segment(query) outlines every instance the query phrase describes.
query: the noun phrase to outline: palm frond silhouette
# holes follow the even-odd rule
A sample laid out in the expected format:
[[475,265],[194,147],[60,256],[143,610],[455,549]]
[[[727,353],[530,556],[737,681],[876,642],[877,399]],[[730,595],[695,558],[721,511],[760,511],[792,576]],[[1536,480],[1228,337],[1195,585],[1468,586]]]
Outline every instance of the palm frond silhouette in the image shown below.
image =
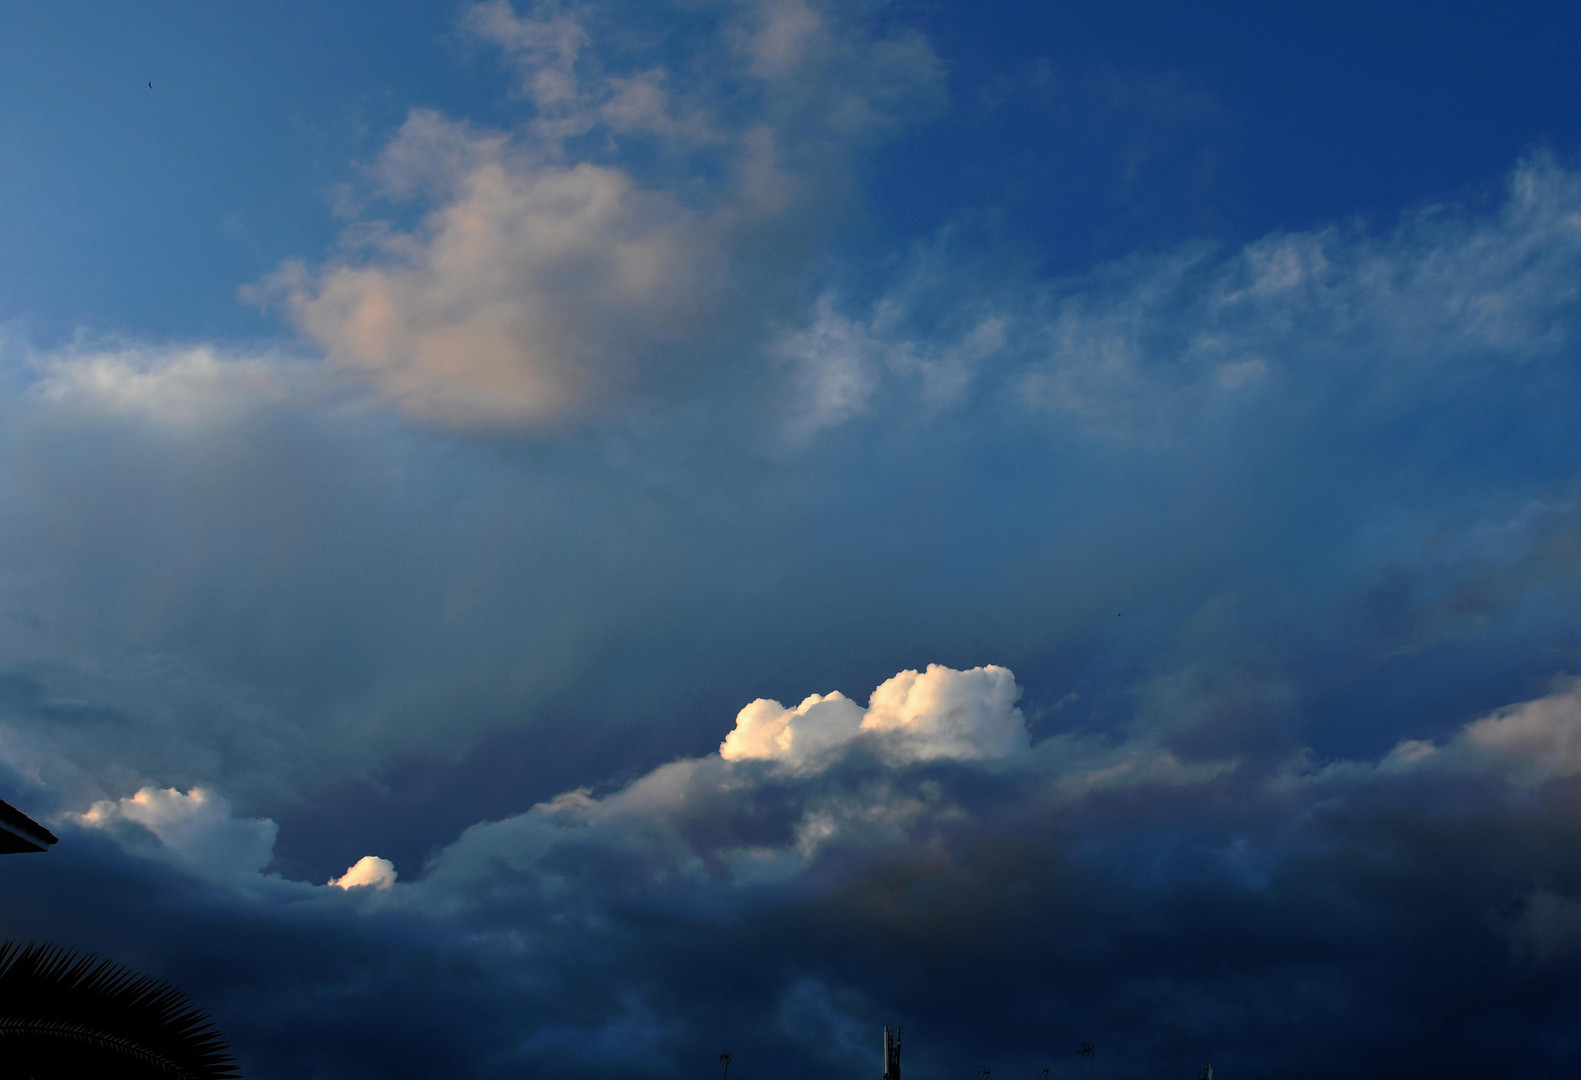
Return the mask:
[[0,943],[0,1058],[5,1075],[36,1080],[100,1076],[145,1080],[234,1080],[242,1074],[224,1039],[203,1012],[174,987],[114,963],[53,945]]

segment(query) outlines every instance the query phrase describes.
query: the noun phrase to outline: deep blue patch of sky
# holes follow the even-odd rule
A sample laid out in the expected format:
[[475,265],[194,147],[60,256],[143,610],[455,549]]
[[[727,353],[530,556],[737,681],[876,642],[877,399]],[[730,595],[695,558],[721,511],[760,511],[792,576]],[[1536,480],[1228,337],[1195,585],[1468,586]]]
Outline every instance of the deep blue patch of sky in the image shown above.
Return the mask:
[[[1581,11],[1568,4],[1177,4],[1125,2],[1109,4],[900,5],[893,17],[926,30],[949,65],[952,105],[934,121],[883,150],[869,181],[870,241],[883,252],[965,216],[1006,248],[1062,276],[1099,261],[1200,237],[1233,244],[1270,232],[1360,216],[1387,227],[1406,206],[1491,192],[1509,163],[1530,145],[1554,145],[1563,156],[1581,144],[1581,106],[1571,76],[1581,56]],[[488,67],[456,62],[453,5],[397,2],[372,10],[297,2],[225,9],[188,5],[75,2],[10,10],[0,48],[0,251],[0,321],[21,320],[41,345],[86,327],[148,336],[269,335],[278,321],[235,299],[235,290],[292,257],[323,253],[341,227],[330,211],[332,186],[349,180],[412,106],[428,106],[473,119],[521,115]]]
[[1232,245],[1278,230],[1300,230],[1357,217],[1389,229],[1403,209],[1443,199],[1477,201],[1493,194],[1508,163],[1536,144],[1570,155],[1581,143],[1581,101],[1573,92],[1573,72],[1581,58],[1581,10],[1569,4],[1169,3],[1124,0],[1110,4],[916,4],[905,15],[926,28],[950,65],[953,109],[886,152],[871,189],[879,232],[925,236],[970,208],[984,215],[986,227],[1059,275],[1079,273],[1096,262],[1203,237]]

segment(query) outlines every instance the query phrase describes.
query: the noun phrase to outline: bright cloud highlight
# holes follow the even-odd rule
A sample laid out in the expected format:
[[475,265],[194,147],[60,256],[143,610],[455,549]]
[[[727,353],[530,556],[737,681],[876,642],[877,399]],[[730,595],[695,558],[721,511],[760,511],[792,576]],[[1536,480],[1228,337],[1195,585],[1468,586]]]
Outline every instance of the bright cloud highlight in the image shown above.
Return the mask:
[[389,891],[395,883],[398,875],[393,863],[386,859],[370,855],[362,857],[340,876],[330,879],[326,884],[346,890],[354,888],[370,887],[379,891]]
[[228,874],[256,874],[271,860],[279,826],[270,819],[240,819],[232,816],[230,802],[211,789],[197,786],[186,792],[177,789],[146,786],[130,797],[99,801],[77,819],[82,825],[97,829],[110,829],[123,822],[143,827],[156,836],[163,848],[203,871],[215,871]]
[[932,760],[980,760],[1006,757],[1028,750],[1029,740],[1023,716],[1014,704],[1020,694],[1010,670],[993,665],[962,671],[931,663],[924,672],[905,670],[880,685],[873,693],[865,712],[838,692],[810,696],[793,710],[769,699],[757,699],[739,712],[735,727],[720,746],[720,756],[727,760],[768,760],[794,773],[818,772],[862,734],[869,734],[887,760],[900,764]]

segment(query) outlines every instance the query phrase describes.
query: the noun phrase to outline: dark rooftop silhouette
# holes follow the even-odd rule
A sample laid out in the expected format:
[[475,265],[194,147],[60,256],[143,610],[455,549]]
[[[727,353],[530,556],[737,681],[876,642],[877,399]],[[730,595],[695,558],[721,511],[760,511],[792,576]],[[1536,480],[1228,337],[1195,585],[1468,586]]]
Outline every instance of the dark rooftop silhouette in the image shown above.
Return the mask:
[[0,800],[0,853],[17,853],[42,852],[57,842],[57,838],[41,825],[3,800]]

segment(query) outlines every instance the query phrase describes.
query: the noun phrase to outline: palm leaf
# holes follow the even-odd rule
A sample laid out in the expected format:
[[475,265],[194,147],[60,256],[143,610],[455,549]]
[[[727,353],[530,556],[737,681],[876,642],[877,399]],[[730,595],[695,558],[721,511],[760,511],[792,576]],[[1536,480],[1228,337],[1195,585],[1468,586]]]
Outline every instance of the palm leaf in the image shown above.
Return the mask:
[[137,973],[120,965],[49,944],[18,945],[10,941],[0,945],[0,1073],[37,1080],[56,1077],[108,1076],[168,1080],[232,1080],[241,1076],[239,1068],[224,1039],[201,1010],[172,985]]

